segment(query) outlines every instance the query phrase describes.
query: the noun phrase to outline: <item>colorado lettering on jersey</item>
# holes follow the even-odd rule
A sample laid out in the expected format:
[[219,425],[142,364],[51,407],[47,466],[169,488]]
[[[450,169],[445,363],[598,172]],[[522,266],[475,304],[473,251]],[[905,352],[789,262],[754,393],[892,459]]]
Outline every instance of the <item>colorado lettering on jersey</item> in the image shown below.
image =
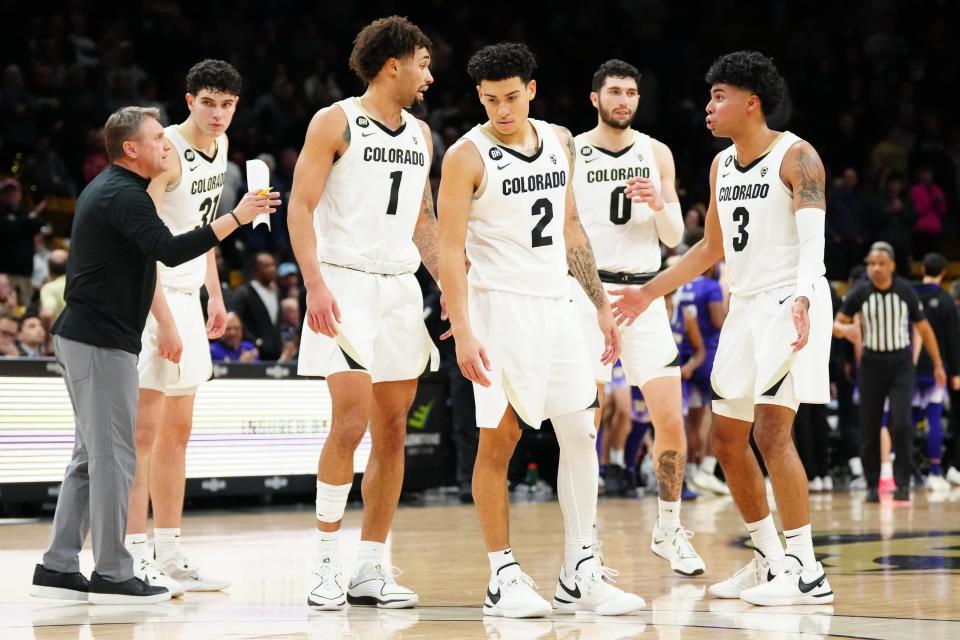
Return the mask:
[[204,179],[192,181],[190,193],[194,195],[200,194],[222,188],[224,183],[225,173],[221,173],[221,174]]
[[364,149],[363,157],[364,161],[392,163],[421,166],[425,166],[425,157],[424,153],[413,150],[377,147],[368,147]]
[[504,196],[515,194],[526,193],[556,188],[565,186],[567,179],[565,171],[554,171],[523,177],[516,177],[503,180],[502,185],[502,191]]
[[756,183],[748,185],[735,185],[723,187],[718,191],[718,201],[728,201],[758,199],[767,198],[769,191],[769,184]]
[[587,171],[586,178],[588,183],[605,182],[622,182],[635,177],[650,178],[650,171],[649,167],[628,167],[626,168],[602,169]]

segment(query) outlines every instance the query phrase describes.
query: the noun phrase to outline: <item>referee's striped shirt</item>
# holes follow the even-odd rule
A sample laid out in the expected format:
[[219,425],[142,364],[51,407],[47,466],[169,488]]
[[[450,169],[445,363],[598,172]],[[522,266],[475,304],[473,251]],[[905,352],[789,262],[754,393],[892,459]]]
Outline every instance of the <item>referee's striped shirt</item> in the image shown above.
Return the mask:
[[844,296],[841,312],[851,317],[860,312],[864,349],[873,352],[898,352],[910,349],[912,332],[911,324],[925,319],[920,301],[914,289],[906,279],[895,275],[891,287],[885,290],[878,290],[868,278],[858,283]]

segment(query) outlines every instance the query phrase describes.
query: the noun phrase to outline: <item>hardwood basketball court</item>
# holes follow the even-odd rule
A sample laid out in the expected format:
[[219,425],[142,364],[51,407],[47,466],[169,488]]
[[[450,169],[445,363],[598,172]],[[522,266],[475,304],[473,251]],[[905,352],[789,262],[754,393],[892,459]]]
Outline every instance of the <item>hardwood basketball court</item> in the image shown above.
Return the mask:
[[[483,617],[480,613],[489,570],[472,506],[401,507],[394,524],[388,561],[404,570],[401,582],[419,592],[423,606],[408,611],[381,611],[353,608],[343,612],[313,612],[306,606],[304,584],[314,554],[313,509],[288,507],[239,509],[187,514],[183,527],[186,551],[203,568],[233,581],[226,593],[189,594],[161,605],[97,606],[32,599],[28,594],[34,564],[39,561],[50,531],[50,520],[0,521],[0,639],[195,639],[208,638],[341,639],[460,638],[611,640],[622,638],[920,638],[927,640],[960,638],[960,489],[934,496],[917,490],[912,504],[864,505],[861,493],[811,494],[816,551],[826,568],[837,598],[831,606],[761,608],[736,600],[708,599],[705,588],[750,560],[745,531],[730,498],[703,497],[683,505],[683,522],[697,534],[692,541],[707,563],[707,574],[695,579],[677,575],[648,549],[657,506],[655,498],[600,501],[600,524],[606,563],[621,572],[617,585],[643,595],[648,605],[639,615],[607,618],[584,614],[520,621]],[[557,502],[512,505],[511,540],[517,558],[548,599],[552,596],[562,555],[562,520]],[[359,537],[360,511],[349,510],[342,537],[345,561],[353,558]],[[81,556],[82,570],[88,574],[93,562],[88,549]]]

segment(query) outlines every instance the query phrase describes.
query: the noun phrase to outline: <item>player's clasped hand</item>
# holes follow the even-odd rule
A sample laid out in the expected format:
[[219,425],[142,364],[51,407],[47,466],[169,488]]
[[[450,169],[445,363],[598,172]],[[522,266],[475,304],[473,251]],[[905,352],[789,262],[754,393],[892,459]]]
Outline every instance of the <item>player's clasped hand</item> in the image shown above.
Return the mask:
[[309,328],[314,332],[333,338],[337,336],[337,326],[341,321],[341,316],[338,304],[331,291],[323,284],[307,286],[306,304],[307,308],[306,318]]
[[646,310],[653,300],[645,291],[645,287],[630,287],[608,291],[610,295],[615,297],[611,305],[617,325],[632,325],[636,318]]
[[601,363],[604,365],[612,365],[619,358],[620,352],[620,335],[611,310],[607,308],[598,311],[598,323],[604,336],[605,349],[601,355]]
[[176,326],[172,321],[168,323],[158,323],[157,336],[157,346],[160,357],[175,363],[179,363],[182,355],[183,345]]
[[473,335],[469,333],[460,337],[456,341],[456,349],[457,361],[463,376],[473,382],[485,387],[490,387],[491,383],[484,371],[492,371],[488,356],[483,346]]
[[808,311],[809,305],[809,300],[805,297],[800,296],[794,301],[792,307],[792,315],[794,324],[797,331],[797,339],[790,345],[795,352],[801,350],[808,342],[810,326]]
[[245,194],[233,211],[242,224],[247,224],[253,221],[256,216],[262,214],[271,214],[275,212],[281,201],[279,192],[272,191],[265,194],[261,194],[257,191],[252,191]]
[[664,209],[665,203],[659,189],[649,178],[638,177],[627,179],[627,186],[624,194],[636,203],[646,203],[652,209],[656,211]]

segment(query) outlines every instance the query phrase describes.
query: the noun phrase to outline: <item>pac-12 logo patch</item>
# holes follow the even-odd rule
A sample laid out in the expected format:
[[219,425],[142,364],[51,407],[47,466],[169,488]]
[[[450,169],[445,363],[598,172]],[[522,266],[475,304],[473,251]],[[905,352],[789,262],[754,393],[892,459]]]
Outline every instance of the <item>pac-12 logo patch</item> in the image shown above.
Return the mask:
[[186,161],[190,162],[194,161],[196,156],[193,150],[191,149],[186,149],[184,153],[184,157]]
[[361,115],[356,118],[356,123],[359,127],[364,128],[368,127],[370,123],[368,119],[365,116]]
[[768,171],[768,168],[766,167],[762,167],[760,173],[761,177],[765,177]]
[[732,163],[733,159],[733,156],[731,155],[727,157],[724,163],[724,166],[728,166]]
[[503,156],[503,152],[499,148],[493,147],[489,150],[489,156],[492,160],[496,161],[500,160]]
[[639,151],[636,154],[637,159],[642,162],[644,158],[643,153]]
[[550,156],[550,160],[553,164],[557,164],[557,158],[555,154],[551,154]]
[[589,156],[593,153],[593,149],[589,146],[583,146],[580,151],[583,156]]

